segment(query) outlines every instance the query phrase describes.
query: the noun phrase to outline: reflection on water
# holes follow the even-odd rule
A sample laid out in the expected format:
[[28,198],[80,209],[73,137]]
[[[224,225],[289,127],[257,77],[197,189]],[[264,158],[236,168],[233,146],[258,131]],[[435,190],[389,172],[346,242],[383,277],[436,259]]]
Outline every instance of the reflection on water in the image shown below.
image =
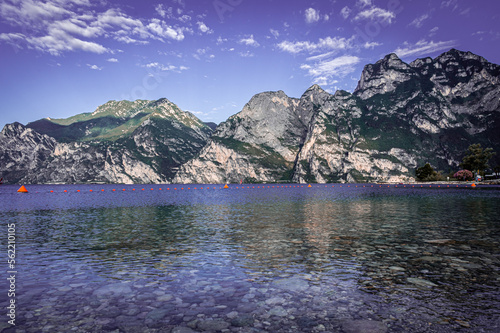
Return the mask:
[[[108,185],[104,193],[50,193],[40,185],[38,196],[23,197],[24,202],[2,202],[2,226],[16,222],[18,248],[19,312],[17,332],[195,332],[200,331],[255,332],[358,332],[453,332],[457,330],[494,332],[499,330],[500,248],[500,191],[404,189],[348,189],[316,188],[240,190],[218,190],[173,192],[114,193]],[[8,325],[0,322],[0,328],[9,331]],[[3,280],[0,287],[7,290]]]

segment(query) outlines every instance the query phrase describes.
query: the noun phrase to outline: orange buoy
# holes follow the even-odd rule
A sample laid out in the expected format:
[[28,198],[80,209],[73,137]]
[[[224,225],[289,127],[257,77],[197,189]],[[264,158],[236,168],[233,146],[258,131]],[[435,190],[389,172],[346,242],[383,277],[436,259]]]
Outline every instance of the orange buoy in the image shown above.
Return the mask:
[[22,185],[18,190],[17,192],[22,193],[28,193],[28,191],[24,185]]
[[224,189],[228,189],[229,188],[227,184],[225,184]]
[[471,183],[471,187],[476,187],[476,184],[473,183],[472,185]]
[[308,186],[308,187],[312,187],[310,183]]

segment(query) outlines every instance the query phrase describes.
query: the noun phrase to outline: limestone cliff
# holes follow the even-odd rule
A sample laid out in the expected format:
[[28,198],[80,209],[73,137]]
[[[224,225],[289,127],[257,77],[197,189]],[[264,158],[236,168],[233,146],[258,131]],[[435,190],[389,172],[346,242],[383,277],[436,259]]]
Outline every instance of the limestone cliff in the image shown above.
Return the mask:
[[239,180],[317,182],[389,181],[396,182],[413,180],[415,168],[428,162],[435,168],[445,171],[456,170],[466,148],[472,143],[480,143],[499,151],[500,109],[500,66],[488,62],[483,58],[473,54],[452,49],[434,59],[428,58],[418,59],[408,64],[391,53],[376,63],[365,66],[357,87],[353,93],[338,91],[332,95],[315,85],[306,91],[300,99],[290,98],[280,91],[257,94],[239,113],[220,125],[198,157],[182,165],[173,181],[180,182],[235,182]]

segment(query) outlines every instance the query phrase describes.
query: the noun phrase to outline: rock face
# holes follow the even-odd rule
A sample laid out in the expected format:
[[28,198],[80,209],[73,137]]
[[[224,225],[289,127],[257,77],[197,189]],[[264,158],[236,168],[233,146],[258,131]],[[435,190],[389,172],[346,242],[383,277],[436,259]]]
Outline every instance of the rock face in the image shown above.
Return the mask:
[[306,91],[300,99],[287,97],[283,92],[268,92],[255,95],[242,111],[218,126],[207,145],[196,158],[182,165],[173,181],[178,182],[207,182],[270,181],[291,180],[299,182],[412,181],[415,168],[429,162],[433,167],[446,172],[457,169],[465,151],[470,144],[477,143],[499,150],[500,110],[500,66],[488,62],[483,58],[473,54],[452,49],[435,59],[425,58],[406,64],[394,54],[388,55],[376,63],[366,65],[354,94],[338,90],[333,96],[315,85]]
[[0,135],[0,173],[7,182],[39,183],[56,182],[72,183],[78,182],[145,183],[175,182],[180,183],[269,182],[280,181],[315,182],[412,181],[416,168],[428,162],[436,169],[447,172],[456,170],[468,146],[475,142],[500,152],[500,66],[490,63],[480,56],[452,49],[434,59],[428,58],[418,59],[408,64],[391,53],[374,64],[366,65],[354,93],[338,91],[331,95],[315,84],[299,98],[288,97],[283,91],[261,93],[254,96],[241,111],[213,129],[214,124],[205,124],[191,114],[183,111],[166,99],[154,101],[111,101],[99,107],[96,111],[64,119],[43,119],[24,126],[18,123],[6,125]]
[[6,125],[0,134],[0,172],[6,182],[39,183],[70,183],[93,182],[116,183],[158,183],[170,181],[180,165],[195,156],[206,143],[212,130],[190,113],[181,111],[176,105],[165,99],[154,101],[111,101],[101,106],[93,113],[82,114],[66,119],[43,119],[24,126],[18,123]]

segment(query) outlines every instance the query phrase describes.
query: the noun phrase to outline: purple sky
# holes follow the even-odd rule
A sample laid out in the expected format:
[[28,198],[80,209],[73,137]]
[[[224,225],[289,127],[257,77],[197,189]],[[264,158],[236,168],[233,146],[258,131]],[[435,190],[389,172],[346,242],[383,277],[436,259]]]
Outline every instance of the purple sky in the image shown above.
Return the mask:
[[184,110],[189,110],[205,121],[221,122],[239,111],[254,94],[265,91],[284,90],[290,97],[298,97],[315,82],[332,93],[339,88],[353,92],[365,64],[375,62],[392,51],[406,62],[429,56],[434,57],[452,48],[476,53],[500,65],[500,3],[496,0],[432,0],[359,0],[355,1],[237,0],[120,0],[0,0],[0,73],[1,125],[17,121],[24,124],[45,117],[64,118],[83,112],[92,112],[100,105],[110,100],[156,99],[166,97]]

